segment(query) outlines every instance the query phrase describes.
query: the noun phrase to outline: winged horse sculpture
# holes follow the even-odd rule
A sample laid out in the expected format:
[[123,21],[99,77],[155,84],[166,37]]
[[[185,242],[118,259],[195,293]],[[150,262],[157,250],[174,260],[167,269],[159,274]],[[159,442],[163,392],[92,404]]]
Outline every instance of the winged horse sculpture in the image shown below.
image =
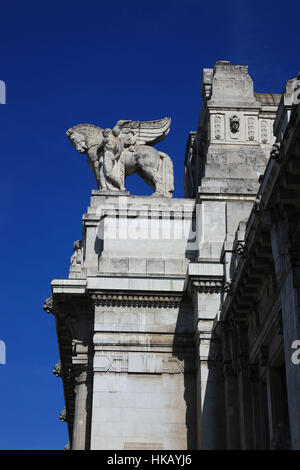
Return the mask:
[[100,190],[125,190],[125,178],[137,172],[154,190],[153,196],[164,197],[172,197],[174,190],[173,164],[171,159],[167,154],[151,147],[165,138],[170,130],[171,118],[165,118],[160,120],[143,122],[126,120],[119,120],[113,129],[104,129],[92,124],[79,124],[69,129],[66,134],[72,144],[80,154],[87,154],[88,162],[94,174]]

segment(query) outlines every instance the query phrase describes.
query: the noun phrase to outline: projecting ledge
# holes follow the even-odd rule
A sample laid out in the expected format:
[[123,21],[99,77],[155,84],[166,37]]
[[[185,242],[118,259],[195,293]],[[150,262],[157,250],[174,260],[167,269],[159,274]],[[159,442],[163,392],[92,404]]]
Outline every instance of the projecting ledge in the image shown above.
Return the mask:
[[185,280],[184,287],[184,291],[187,291],[192,283],[197,280],[202,281],[208,285],[206,286],[213,286],[214,283],[219,289],[223,282],[224,278],[224,268],[222,263],[202,263],[189,263],[187,273]]
[[134,291],[157,292],[183,292],[184,279],[160,278],[137,278],[115,277],[91,277],[87,279],[87,290],[97,290],[104,291],[102,290],[115,291]]
[[87,283],[86,279],[55,279],[51,282],[52,292],[55,294],[61,294],[59,293],[66,294],[82,294],[86,292],[86,283]]
[[83,294],[92,291],[127,291],[136,292],[140,291],[149,292],[183,292],[184,279],[164,278],[137,278],[115,277],[90,277],[87,279],[82,280],[78,279],[54,279],[51,284],[53,294]]
[[223,264],[221,263],[190,263],[188,267],[188,276],[223,276]]

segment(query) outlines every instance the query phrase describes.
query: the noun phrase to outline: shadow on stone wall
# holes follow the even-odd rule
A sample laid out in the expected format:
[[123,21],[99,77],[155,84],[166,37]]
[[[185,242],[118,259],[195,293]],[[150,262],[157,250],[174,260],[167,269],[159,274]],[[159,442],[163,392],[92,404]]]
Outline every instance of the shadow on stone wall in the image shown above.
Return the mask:
[[199,375],[198,400],[202,402],[201,423],[201,449],[208,450],[223,450],[227,448],[226,441],[225,403],[225,395],[224,382],[221,370],[221,360],[219,352],[219,345],[216,337],[212,335],[208,351],[207,358],[202,357]]
[[183,361],[184,373],[184,397],[186,404],[186,415],[187,437],[188,449],[226,449],[225,397],[224,394],[224,382],[221,372],[218,338],[212,337],[207,355],[208,359],[201,357],[201,365],[197,364],[196,358],[199,357],[198,346],[195,345],[195,334],[194,309],[190,300],[185,297],[182,301],[179,310],[173,344],[173,354],[178,360]]
[[193,336],[193,312],[192,305],[185,299],[183,299],[180,305],[175,331],[172,355],[182,363],[184,374],[184,398],[186,405],[187,448],[188,450],[197,449],[197,434],[196,391],[195,356]]

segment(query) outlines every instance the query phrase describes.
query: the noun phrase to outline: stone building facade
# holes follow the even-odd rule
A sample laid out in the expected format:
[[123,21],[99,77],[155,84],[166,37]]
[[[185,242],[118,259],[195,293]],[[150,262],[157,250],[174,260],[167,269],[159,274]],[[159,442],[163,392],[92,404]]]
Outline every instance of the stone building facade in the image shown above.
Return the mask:
[[270,449],[286,448],[300,449],[300,368],[297,362],[297,346],[300,341],[299,309],[300,215],[299,195],[300,181],[300,109],[296,79],[289,81],[282,95],[255,92],[247,68],[219,60],[212,69],[203,69],[202,90],[203,103],[197,128],[188,138],[185,161],[185,198],[131,196],[126,190],[93,190],[89,210],[83,215],[83,240],[75,242],[69,278],[52,280],[52,294],[43,307],[55,316],[60,356],[60,360],[53,372],[62,378],[66,407],[59,417],[68,424],[71,449]]

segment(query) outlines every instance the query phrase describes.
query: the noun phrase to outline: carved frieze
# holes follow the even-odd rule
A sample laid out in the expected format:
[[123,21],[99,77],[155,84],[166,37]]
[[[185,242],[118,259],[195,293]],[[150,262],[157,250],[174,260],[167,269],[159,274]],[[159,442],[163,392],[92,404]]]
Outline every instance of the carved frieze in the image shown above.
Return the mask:
[[263,120],[261,123],[261,141],[263,144],[267,144],[269,141],[268,123],[267,121]]
[[194,362],[192,357],[188,357],[182,360],[172,356],[167,356],[156,354],[147,353],[143,354],[127,353],[105,353],[95,355],[94,368],[95,372],[131,373],[156,374],[181,374],[185,372],[194,372]]
[[95,294],[91,297],[97,306],[107,306],[130,307],[142,307],[161,308],[159,307],[171,308],[178,307],[181,301],[182,297],[180,296],[156,295],[147,295],[111,294]]
[[214,122],[213,131],[214,133],[212,137],[217,140],[224,140],[224,115],[219,115],[219,114],[214,116]]
[[221,139],[221,118],[220,116],[216,116],[215,119],[215,139]]
[[248,139],[252,141],[255,140],[255,121],[254,117],[248,117],[247,121],[248,127]]
[[198,280],[193,280],[192,282],[192,286],[197,289],[198,292],[207,293],[220,293],[223,289],[223,280],[219,279],[200,279]]

